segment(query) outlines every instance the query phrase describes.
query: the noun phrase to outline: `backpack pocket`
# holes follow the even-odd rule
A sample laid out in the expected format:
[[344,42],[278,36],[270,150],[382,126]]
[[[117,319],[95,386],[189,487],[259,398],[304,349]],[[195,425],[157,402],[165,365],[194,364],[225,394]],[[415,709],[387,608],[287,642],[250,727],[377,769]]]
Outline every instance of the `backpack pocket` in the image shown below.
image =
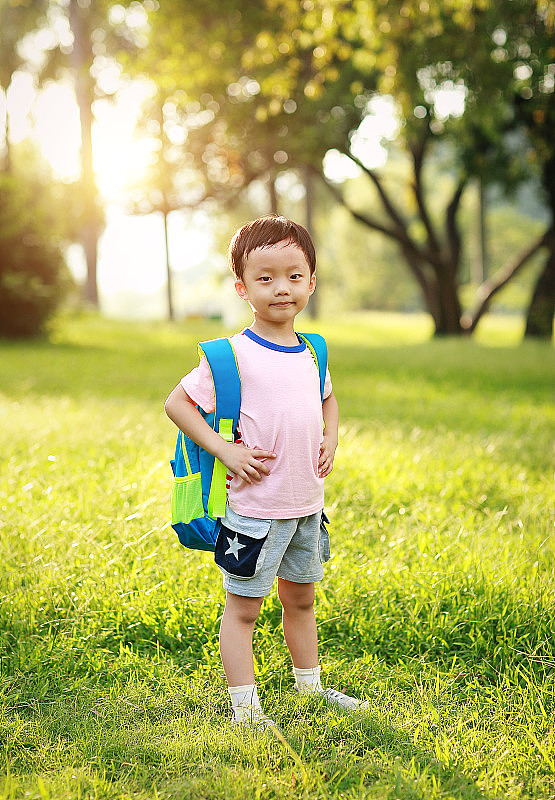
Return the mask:
[[178,523],[188,523],[192,520],[200,518],[205,516],[205,512],[203,507],[201,473],[199,472],[183,477],[175,477],[173,487],[171,501],[172,525]]

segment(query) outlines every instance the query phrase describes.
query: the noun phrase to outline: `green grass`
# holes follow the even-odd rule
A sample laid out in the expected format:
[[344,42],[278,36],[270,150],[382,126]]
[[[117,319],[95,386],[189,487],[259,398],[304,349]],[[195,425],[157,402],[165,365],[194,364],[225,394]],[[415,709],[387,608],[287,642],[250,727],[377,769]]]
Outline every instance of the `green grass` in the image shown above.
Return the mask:
[[222,333],[217,324],[126,325],[89,318],[64,320],[50,342],[0,343],[0,728],[4,754],[0,770],[0,798],[224,798],[231,800],[296,797],[407,800],[414,798],[540,800],[555,797],[554,676],[555,595],[553,529],[554,352],[547,344],[516,345],[521,331],[512,320],[486,318],[475,341],[430,341],[426,318],[365,314],[322,325],[329,342],[331,367],[342,416],[340,448],[327,487],[333,555],[316,595],[324,682],[370,700],[372,711],[357,718],[295,698],[276,594],[266,600],[255,635],[259,691],[266,709],[279,723],[284,737],[253,737],[230,730],[227,695],[217,650],[217,632],[224,601],[219,573],[207,554],[181,549],[169,525],[170,459],[175,431],[161,410],[165,396],[195,361],[196,341]]

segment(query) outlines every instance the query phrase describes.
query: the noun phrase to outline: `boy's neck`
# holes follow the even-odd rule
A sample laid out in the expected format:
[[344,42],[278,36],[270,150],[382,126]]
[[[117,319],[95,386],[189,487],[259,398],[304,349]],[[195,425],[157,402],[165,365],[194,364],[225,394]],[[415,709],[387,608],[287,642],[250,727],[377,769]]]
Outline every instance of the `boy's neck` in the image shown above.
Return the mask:
[[249,327],[253,332],[263,339],[272,343],[287,347],[297,345],[299,341],[294,329],[294,320],[289,320],[281,325],[273,325],[265,321],[255,320]]

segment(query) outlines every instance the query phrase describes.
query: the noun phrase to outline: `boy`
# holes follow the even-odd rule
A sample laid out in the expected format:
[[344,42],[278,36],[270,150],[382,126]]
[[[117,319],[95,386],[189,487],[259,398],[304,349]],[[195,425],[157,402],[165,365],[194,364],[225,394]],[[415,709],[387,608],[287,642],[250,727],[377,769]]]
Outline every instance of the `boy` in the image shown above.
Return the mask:
[[231,240],[228,254],[238,295],[250,305],[254,319],[250,327],[231,337],[241,378],[240,442],[227,443],[204,421],[196,406],[207,412],[214,411],[214,388],[206,358],[182,380],[166,400],[166,413],[183,432],[222,462],[233,475],[228,492],[228,504],[216,545],[215,559],[222,572],[226,601],[220,629],[220,652],[232,704],[234,723],[264,728],[271,722],[262,711],[255,684],[252,644],[254,626],[263,601],[277,577],[285,640],[292,659],[297,690],[323,696],[327,700],[352,710],[363,706],[359,701],[332,689],[321,688],[316,625],[314,611],[314,581],[323,579],[323,564],[329,557],[329,542],[323,522],[324,478],[331,472],[338,439],[338,408],[328,371],[322,401],[317,367],[306,344],[295,334],[294,319],[306,306],[315,286],[315,251],[310,235],[303,227],[282,217],[272,216],[258,219],[242,227]]

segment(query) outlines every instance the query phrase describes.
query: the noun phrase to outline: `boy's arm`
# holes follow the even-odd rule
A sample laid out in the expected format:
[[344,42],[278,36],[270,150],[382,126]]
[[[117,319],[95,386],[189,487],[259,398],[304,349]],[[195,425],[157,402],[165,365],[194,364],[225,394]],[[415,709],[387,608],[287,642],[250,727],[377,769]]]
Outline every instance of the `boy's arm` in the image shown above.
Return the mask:
[[319,462],[319,477],[326,477],[332,471],[335,452],[338,442],[338,432],[339,410],[337,401],[333,392],[323,401],[322,408],[325,429],[324,427],[323,441],[320,447]]
[[263,475],[269,474],[270,470],[260,459],[275,458],[274,453],[227,442],[216,432],[207,423],[198,410],[195,404],[179,383],[166,400],[165,409],[167,416],[191,439],[222,462],[228,469],[249,484],[261,480]]

